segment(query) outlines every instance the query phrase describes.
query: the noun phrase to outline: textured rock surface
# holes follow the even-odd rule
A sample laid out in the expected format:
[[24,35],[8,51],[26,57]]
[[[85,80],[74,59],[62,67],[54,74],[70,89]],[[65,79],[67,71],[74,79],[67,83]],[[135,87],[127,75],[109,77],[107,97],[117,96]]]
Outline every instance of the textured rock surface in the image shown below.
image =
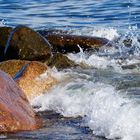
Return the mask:
[[5,73],[1,71],[0,72],[0,133],[5,132],[11,132],[23,130],[32,130],[37,128],[35,115],[33,111],[31,106],[29,104],[25,95],[13,80],[12,78],[11,78]]
[[21,88],[23,90],[27,97],[29,101],[30,101],[36,97],[42,94],[43,94],[43,92],[48,90],[57,83],[57,80],[49,74],[44,76],[45,77],[40,77],[40,75],[48,70],[48,67],[42,63],[33,61],[34,62],[29,63],[29,64],[22,74],[23,75],[16,80],[16,81]]
[[50,43],[51,45],[52,43],[53,48],[53,52],[68,53],[72,52],[76,53],[80,51],[79,46],[85,51],[86,50],[91,50],[98,49],[102,46],[106,45],[110,45],[108,40],[104,38],[94,37],[80,36],[74,35],[58,34],[48,34],[46,37]]
[[0,61],[3,61],[5,56],[4,55],[4,51],[6,43],[7,43],[8,37],[12,29],[13,28],[7,27],[0,27]]
[[[19,85],[26,95],[29,101],[41,94],[45,91],[50,89],[51,87],[57,83],[57,80],[54,78],[49,74],[43,77],[44,78],[39,78],[41,74],[48,71],[49,68],[44,64],[40,62],[34,61],[16,60],[9,60],[0,63],[0,69],[4,71],[13,77],[16,81],[18,85]],[[25,67],[24,69],[22,68]]]
[[12,29],[8,27],[2,28],[0,28],[0,35],[3,36],[0,40],[0,45],[2,45],[2,47],[5,47],[5,56],[4,54],[5,59],[16,59],[21,58],[19,59],[34,60],[41,60],[49,58],[51,55],[50,47],[51,47],[47,40],[40,35],[40,34],[29,28],[25,26],[17,26],[16,28]]
[[68,68],[76,66],[76,64],[66,56],[60,53],[57,53],[53,55],[54,56],[50,58],[52,59],[46,61],[45,63],[49,66],[52,67],[54,66],[59,69]]
[[30,61],[22,60],[6,60],[8,61],[4,61],[0,63],[0,69],[5,72],[7,73],[14,78],[18,71],[19,73],[20,69],[22,69],[22,66],[23,68],[26,64],[30,63]]

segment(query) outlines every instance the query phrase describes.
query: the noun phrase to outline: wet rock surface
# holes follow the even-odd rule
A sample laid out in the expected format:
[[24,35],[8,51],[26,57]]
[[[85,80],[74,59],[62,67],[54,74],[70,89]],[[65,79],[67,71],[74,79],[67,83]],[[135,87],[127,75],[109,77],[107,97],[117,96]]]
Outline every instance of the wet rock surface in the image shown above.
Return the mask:
[[96,49],[97,50],[101,47],[105,45],[109,46],[110,44],[108,40],[104,38],[94,37],[81,36],[75,35],[61,34],[57,34],[51,33],[53,34],[49,34],[44,37],[49,41],[53,48],[53,52],[68,53],[76,53],[80,51],[80,50],[79,46],[80,47],[85,51],[92,50]]
[[17,85],[13,80],[12,78],[11,78],[5,73],[1,71],[0,72],[0,133],[5,132],[12,132],[24,130],[33,130],[37,128],[36,120],[35,115],[32,108],[28,102],[26,97],[19,87]]
[[[9,30],[9,27],[2,28],[1,32],[1,36],[5,36],[1,38],[0,41],[3,40],[2,43],[2,45],[0,42],[0,44],[2,47],[6,47],[4,49],[4,59],[18,59],[35,60],[41,60],[49,58],[51,55],[51,54],[50,48],[51,46],[46,39],[41,36],[40,34],[29,28],[25,26],[17,26],[17,27],[11,30],[11,27]],[[3,49],[1,52],[3,53]],[[1,61],[3,58],[2,56]]]
[[12,29],[11,27],[0,27],[0,61],[3,61],[5,56],[4,55],[4,51],[6,43],[7,43],[8,37]]
[[55,66],[56,68],[61,69],[68,68],[72,67],[77,66],[75,63],[66,56],[60,53],[57,53],[53,55],[50,59],[45,62],[48,66],[53,67]]

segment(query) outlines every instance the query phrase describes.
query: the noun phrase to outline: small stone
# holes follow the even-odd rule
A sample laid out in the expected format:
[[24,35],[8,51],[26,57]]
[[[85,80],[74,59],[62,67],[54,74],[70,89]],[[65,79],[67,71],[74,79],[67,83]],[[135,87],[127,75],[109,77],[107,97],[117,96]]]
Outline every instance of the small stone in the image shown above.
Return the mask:
[[53,55],[54,56],[49,59],[51,60],[48,60],[45,62],[48,66],[53,67],[55,66],[56,68],[61,69],[68,68],[72,67],[77,66],[75,63],[66,56],[60,53],[57,53]]

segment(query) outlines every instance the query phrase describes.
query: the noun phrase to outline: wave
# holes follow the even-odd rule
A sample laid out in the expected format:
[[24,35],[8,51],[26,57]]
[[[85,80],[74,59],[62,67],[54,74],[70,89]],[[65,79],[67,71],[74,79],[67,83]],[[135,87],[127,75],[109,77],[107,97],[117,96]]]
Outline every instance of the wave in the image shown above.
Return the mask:
[[47,93],[39,97],[32,101],[32,106],[38,106],[37,112],[38,111],[53,110],[61,114],[66,117],[75,117],[79,116],[83,117],[83,121],[86,127],[87,126],[92,130],[94,134],[99,136],[103,136],[110,139],[120,138],[124,140],[139,139],[140,137],[140,127],[139,123],[140,119],[140,105],[136,101],[132,99],[126,98],[126,93],[122,93],[118,91],[112,86],[107,84],[95,82],[89,80],[89,74],[74,73],[71,71],[64,73],[61,72],[59,76],[63,77],[63,82],[62,82]]
[[[138,54],[139,50],[139,46],[138,37],[133,34],[129,32],[125,34],[124,38],[121,38],[122,34],[117,34],[116,30],[110,39],[114,41],[116,36],[120,39],[110,48],[104,48],[96,52],[84,52],[80,47],[80,52],[76,54],[68,54],[68,57],[77,63],[82,65],[85,68],[66,69],[60,72],[57,71],[57,69],[50,70],[50,73],[61,82],[51,90],[33,100],[31,103],[35,108],[36,112],[37,111],[53,110],[61,114],[66,117],[75,117],[82,116],[84,125],[89,127],[95,135],[104,137],[110,139],[135,140],[140,139],[140,104],[138,98],[129,98],[127,90],[119,90],[113,85],[103,80],[97,80],[98,78],[94,72],[95,71],[103,70],[101,72],[105,70],[112,70],[112,74],[108,75],[105,80],[109,80],[108,76],[113,76],[113,73],[117,73],[118,77],[123,75],[125,72],[125,76],[129,76],[129,72],[133,74],[140,71],[138,66],[135,70],[125,68],[126,70],[123,68],[132,65],[139,64],[139,56]],[[130,53],[128,46],[124,46],[124,39],[131,37],[133,50],[134,53]],[[98,36],[104,37],[106,33],[110,35],[112,34],[109,31],[105,30]],[[124,58],[120,57],[123,54],[127,54]],[[119,57],[115,56],[116,53],[118,53]],[[77,31],[78,34],[83,32]],[[75,33],[76,31],[72,32]],[[89,33],[89,31],[86,32]]]

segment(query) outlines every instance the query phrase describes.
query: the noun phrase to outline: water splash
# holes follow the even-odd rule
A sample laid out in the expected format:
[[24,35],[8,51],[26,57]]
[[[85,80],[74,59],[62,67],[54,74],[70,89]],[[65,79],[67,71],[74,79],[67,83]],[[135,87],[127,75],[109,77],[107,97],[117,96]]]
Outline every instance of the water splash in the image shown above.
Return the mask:
[[140,138],[139,134],[140,126],[138,122],[140,121],[140,105],[136,101],[132,99],[126,98],[126,93],[121,93],[120,91],[116,91],[114,87],[110,85],[102,83],[95,82],[89,81],[90,74],[85,74],[84,78],[80,73],[67,72],[67,76],[69,76],[69,80],[64,80],[65,78],[62,73],[61,71],[61,75],[64,78],[63,81],[53,89],[45,94],[39,97],[32,101],[32,105],[40,107],[35,111],[53,110],[61,114],[66,117],[73,117],[82,116],[84,122],[86,126],[90,127],[94,134],[99,136],[103,136],[110,139],[120,138],[124,140],[131,140],[136,138]]
[[75,35],[94,36],[99,37],[106,38],[111,41],[111,40],[115,40],[114,39],[119,37],[119,33],[118,33],[117,29],[111,27],[107,28],[100,28],[102,27],[98,28],[100,27],[90,28],[85,28],[87,27],[80,29],[75,29],[77,30],[73,29],[70,29],[68,32],[71,34]]

